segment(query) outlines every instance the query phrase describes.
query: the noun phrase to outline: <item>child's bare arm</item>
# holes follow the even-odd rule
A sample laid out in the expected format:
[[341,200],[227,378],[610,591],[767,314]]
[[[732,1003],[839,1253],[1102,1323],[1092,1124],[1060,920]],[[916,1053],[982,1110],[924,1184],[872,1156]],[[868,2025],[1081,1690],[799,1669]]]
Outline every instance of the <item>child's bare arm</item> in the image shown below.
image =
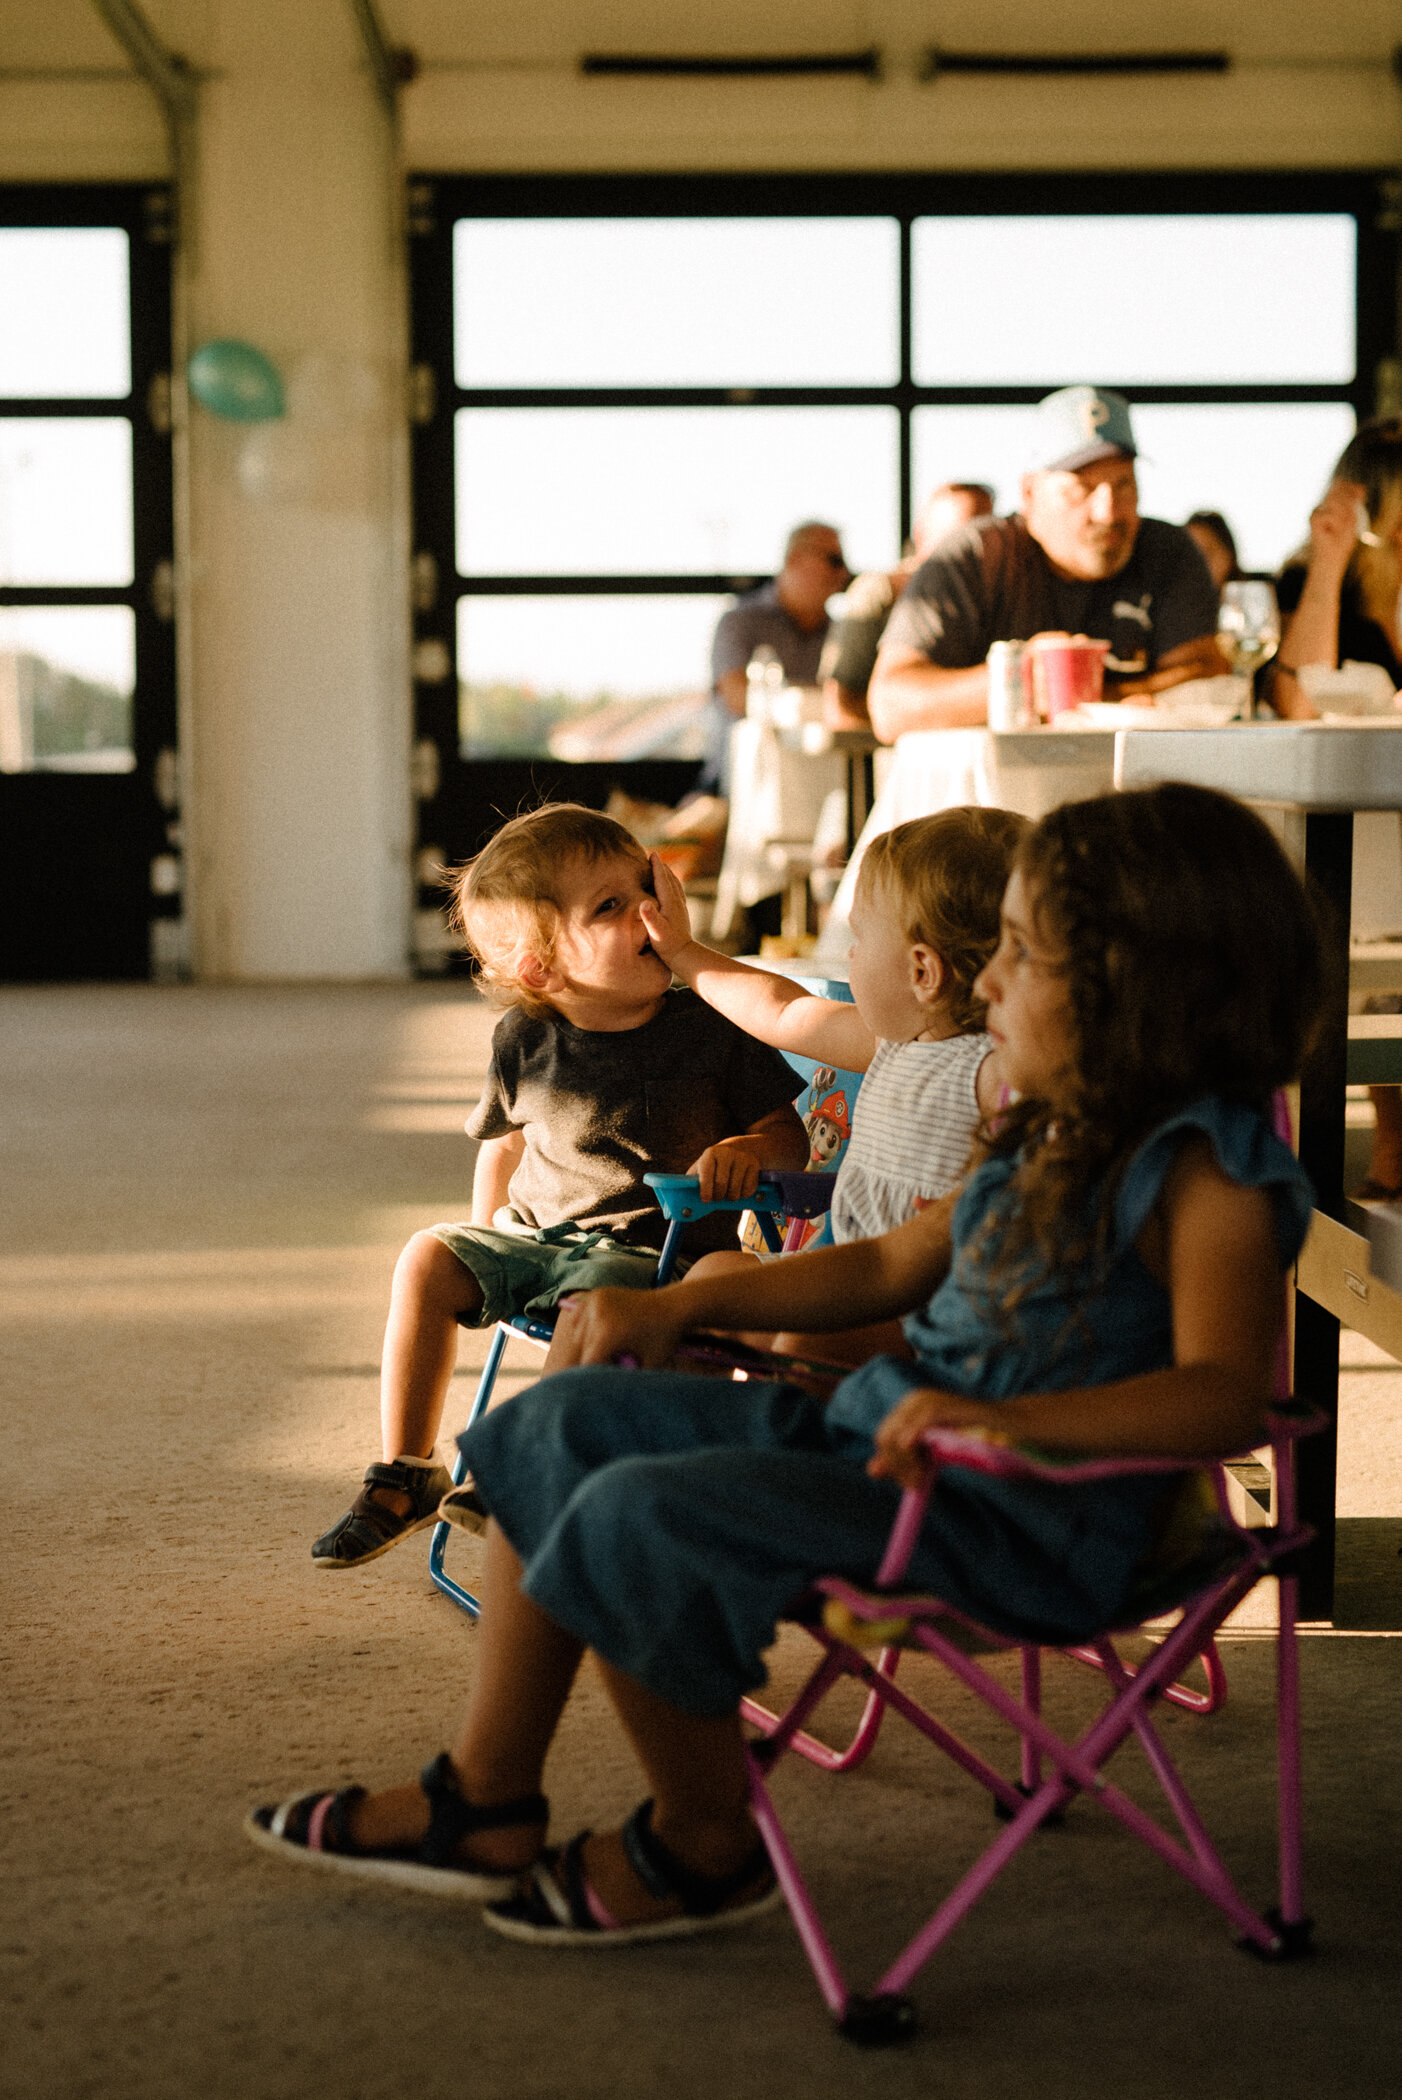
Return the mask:
[[1004,1106],[1005,1085],[998,1051],[994,1049],[985,1056],[978,1069],[975,1079],[976,1100],[981,1118],[986,1122]]
[[552,1351],[552,1368],[615,1362],[629,1354],[650,1368],[668,1364],[682,1334],[692,1329],[827,1332],[894,1317],[924,1303],[949,1268],[952,1194],[889,1234],[682,1282],[652,1291],[606,1289],[587,1292],[570,1301]]
[[1172,1297],[1175,1363],[1171,1368],[1096,1387],[1029,1395],[1000,1404],[980,1403],[925,1387],[908,1395],[882,1424],[869,1471],[915,1486],[925,1470],[919,1440],[925,1429],[938,1426],[983,1428],[1008,1439],[1067,1453],[1131,1454],[1209,1458],[1247,1449],[1259,1440],[1270,1393],[1274,1350],[1283,1310],[1283,1287],[1269,1197],[1227,1180],[1204,1145],[1188,1148],[1171,1173],[1154,1220],[1141,1239],[1141,1251],[1166,1284]]
[[490,1226],[496,1211],[507,1204],[510,1180],[523,1155],[525,1140],[524,1131],[514,1131],[503,1137],[481,1141],[474,1171],[471,1223],[478,1226]]
[[769,1170],[801,1170],[808,1161],[808,1137],[797,1111],[790,1106],[772,1111],[742,1134],[716,1142],[687,1169],[698,1177],[702,1202],[750,1197],[754,1193],[762,1173]]
[[853,1004],[817,998],[786,977],[749,966],[692,940],[684,889],[670,869],[654,854],[652,858],[655,903],[645,900],[641,912],[653,948],[666,964],[708,1003],[749,1034],[781,1050],[797,1053],[843,1070],[866,1071],[876,1050],[875,1038]]

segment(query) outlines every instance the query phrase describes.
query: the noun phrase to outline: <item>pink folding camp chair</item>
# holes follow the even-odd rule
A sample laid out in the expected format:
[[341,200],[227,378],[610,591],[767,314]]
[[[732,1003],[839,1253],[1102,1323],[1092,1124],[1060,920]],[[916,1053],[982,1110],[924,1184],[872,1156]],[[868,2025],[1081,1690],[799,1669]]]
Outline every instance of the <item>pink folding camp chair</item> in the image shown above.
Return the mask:
[[[1269,1529],[1244,1529],[1232,1517],[1221,1464],[1212,1467],[1217,1507],[1190,1562],[1161,1577],[1146,1577],[1127,1622],[1066,1653],[1077,1660],[1087,1652],[1104,1673],[1107,1701],[1095,1721],[1072,1741],[1049,1728],[1041,1713],[1042,1647],[980,1628],[940,1601],[899,1591],[940,1469],[953,1465],[992,1475],[1071,1485],[1134,1473],[1185,1473],[1184,1460],[1136,1458],[1055,1462],[966,1432],[930,1431],[925,1440],[933,1467],[927,1484],[902,1499],[873,1591],[834,1577],[819,1580],[792,1612],[823,1650],[807,1681],[781,1718],[750,1709],[765,1731],[748,1749],[753,1811],[824,1999],[844,2036],[868,2046],[894,2043],[914,2030],[915,2010],[905,1991],[934,1951],[1037,1829],[1061,1816],[1078,1793],[1090,1796],[1226,1914],[1243,1948],[1265,1959],[1287,1960],[1311,1951],[1311,1922],[1304,1914],[1301,1871],[1298,1679],[1295,1631],[1298,1556],[1313,1534],[1295,1514],[1295,1440],[1323,1425],[1319,1415],[1283,1404],[1269,1418],[1277,1481],[1277,1523]],[[787,1749],[814,1755],[804,1725],[828,1691],[844,1676],[867,1686],[869,1716],[892,1708],[989,1792],[1004,1828],[867,1994],[848,1989],[767,1789],[767,1775]],[[1265,1912],[1252,1909],[1230,1878],[1151,1719],[1152,1702],[1207,1648],[1226,1617],[1267,1573],[1279,1577],[1277,1660],[1279,1902]],[[934,1658],[1013,1729],[1021,1744],[1018,1777],[1011,1780],[895,1683],[894,1660],[906,1646]],[[1182,1835],[1164,1828],[1105,1776],[1108,1762],[1131,1735],[1138,1740]],[[1133,1672],[1116,1651],[1115,1640],[1176,1609],[1182,1614],[1148,1661]],[[968,1651],[1018,1652],[1022,1689],[1017,1697]],[[839,1767],[854,1757],[829,1752],[815,1761]]]
[[[870,1689],[856,1728],[845,1747],[833,1747],[799,1726],[786,1737],[787,1746],[821,1769],[836,1772],[852,1770],[865,1761],[876,1744],[888,1703],[880,1690]],[[1217,1712],[1226,1704],[1228,1689],[1226,1673],[1211,1631],[1183,1661],[1183,1670],[1196,1666],[1205,1681],[1200,1689],[1175,1671],[1166,1682],[1157,1678],[1154,1695],[1185,1710],[1204,1716]],[[1283,1318],[1276,1351],[1274,1390],[1278,1401],[1285,1402],[1291,1389],[1291,1364],[1287,1318]],[[781,1726],[780,1718],[761,1702],[747,1697],[741,1704],[742,1717],[768,1738]],[[731,1345],[711,1344],[706,1353],[715,1357],[719,1346],[731,1346],[731,1360],[748,1375],[772,1377],[788,1375],[782,1359],[771,1358],[767,1364],[748,1365],[745,1357]],[[1288,1096],[1277,1090],[1271,1101],[1272,1128],[1285,1144],[1294,1144]],[[1071,1659],[1103,1671],[1110,1668],[1102,1644],[1088,1644],[1061,1651]],[[900,1662],[901,1645],[892,1643],[881,1645],[876,1667],[884,1681],[894,1677]],[[1120,1678],[1132,1679],[1134,1667],[1116,1655],[1113,1668]],[[1225,1511],[1225,1480],[1218,1468],[1217,1493]],[[1285,1517],[1278,1512],[1278,1525],[1285,1525]]]

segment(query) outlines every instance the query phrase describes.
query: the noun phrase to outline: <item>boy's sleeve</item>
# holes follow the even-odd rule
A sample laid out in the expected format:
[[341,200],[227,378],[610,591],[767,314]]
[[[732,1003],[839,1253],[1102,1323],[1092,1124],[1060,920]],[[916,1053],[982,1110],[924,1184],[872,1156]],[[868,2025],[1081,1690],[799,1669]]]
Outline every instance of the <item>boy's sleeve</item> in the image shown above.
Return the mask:
[[514,1060],[510,1053],[510,1045],[502,1042],[503,1024],[499,1024],[493,1039],[492,1056],[481,1096],[465,1123],[466,1134],[473,1139],[488,1140],[503,1137],[524,1126],[515,1112]]
[[473,1139],[490,1140],[505,1136],[522,1126],[514,1120],[494,1061],[481,1096],[465,1123],[466,1134]]
[[780,1052],[726,1023],[733,1039],[726,1073],[726,1103],[738,1134],[778,1108],[793,1105],[803,1086],[800,1076]]

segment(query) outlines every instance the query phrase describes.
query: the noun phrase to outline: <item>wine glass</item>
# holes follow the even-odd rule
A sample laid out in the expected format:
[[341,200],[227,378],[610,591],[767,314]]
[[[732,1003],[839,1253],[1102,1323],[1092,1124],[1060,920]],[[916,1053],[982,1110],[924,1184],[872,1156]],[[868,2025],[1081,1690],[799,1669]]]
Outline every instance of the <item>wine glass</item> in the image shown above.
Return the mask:
[[1230,581],[1223,587],[1218,620],[1218,641],[1235,674],[1246,681],[1245,698],[1241,713],[1242,719],[1250,721],[1254,714],[1252,681],[1257,670],[1275,654],[1280,642],[1280,619],[1274,587],[1269,581],[1253,580]]

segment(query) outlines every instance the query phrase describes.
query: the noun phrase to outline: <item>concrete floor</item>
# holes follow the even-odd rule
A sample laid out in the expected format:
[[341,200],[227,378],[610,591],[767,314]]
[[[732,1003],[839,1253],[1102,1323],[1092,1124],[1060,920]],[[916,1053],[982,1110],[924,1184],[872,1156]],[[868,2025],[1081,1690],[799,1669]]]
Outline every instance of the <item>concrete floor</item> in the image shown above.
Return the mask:
[[[1065,2097],[1396,2095],[1399,2085],[1397,1748],[1402,1702],[1402,1370],[1346,1337],[1343,1630],[1304,1640],[1309,1888],[1321,1950],[1307,1966],[1264,1968],[1233,1950],[1219,1917],[1086,1804],[1030,1846],[918,1981],[922,2031],[904,2053],[863,2056],[833,2038],[784,1915],[732,1936],[648,1950],[542,1955],[490,1938],[469,1911],[355,1889],[269,1861],[239,1836],[245,1806],[313,1783],[403,1778],[447,1738],[473,1665],[473,1631],[429,1586],[422,1540],[353,1578],[314,1573],[307,1543],[342,1506],[371,1445],[379,1332],[392,1258],[412,1227],[466,1207],[471,1152],[459,1131],[484,1067],[488,1017],[453,987],[322,990],[0,990],[0,1248],[6,1393],[0,1952],[0,2091],[30,2100],[266,2100],[687,2095]],[[778,1789],[843,1956],[867,1979],[991,1830],[983,1796],[892,1728],[865,1771],[842,1780],[791,1770]],[[1210,1722],[1172,1716],[1164,1726],[1249,1894],[1269,1898],[1272,1789],[1265,1753],[1271,1652],[1249,1627],[1227,1644],[1232,1701]],[[642,1790],[628,1754],[586,1676],[547,1775],[559,1830],[618,1816]],[[1066,1664],[1052,1668],[1048,1706],[1062,1722],[1090,1712],[1095,1683]],[[797,1634],[776,1653],[775,1676],[791,1684],[802,1656]],[[956,1694],[943,1704],[980,1741],[992,1734]],[[1124,1783],[1139,1792],[1143,1768],[1126,1753]]]

